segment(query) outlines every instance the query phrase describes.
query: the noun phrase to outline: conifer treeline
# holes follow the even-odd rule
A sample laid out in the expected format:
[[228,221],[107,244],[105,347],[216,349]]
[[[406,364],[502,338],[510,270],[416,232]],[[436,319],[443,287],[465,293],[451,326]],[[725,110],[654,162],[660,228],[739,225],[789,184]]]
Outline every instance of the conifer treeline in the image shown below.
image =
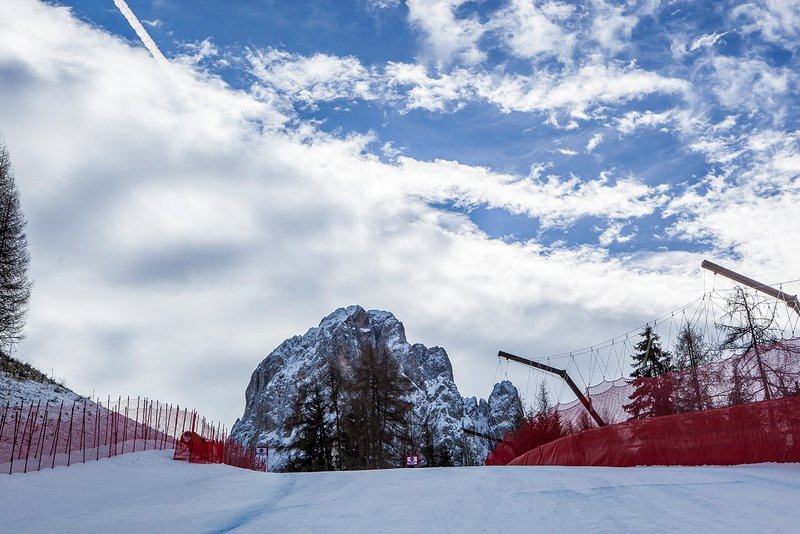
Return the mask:
[[291,457],[285,469],[293,471],[376,469],[403,466],[405,452],[422,452],[424,465],[451,465],[449,452],[437,447],[435,431],[429,416],[420,421],[414,421],[413,405],[406,399],[412,388],[409,380],[401,372],[397,361],[384,351],[369,345],[361,347],[360,356],[349,369],[334,359],[328,360],[322,370],[310,380],[300,385],[291,415],[285,423],[292,431],[291,444],[285,448]]

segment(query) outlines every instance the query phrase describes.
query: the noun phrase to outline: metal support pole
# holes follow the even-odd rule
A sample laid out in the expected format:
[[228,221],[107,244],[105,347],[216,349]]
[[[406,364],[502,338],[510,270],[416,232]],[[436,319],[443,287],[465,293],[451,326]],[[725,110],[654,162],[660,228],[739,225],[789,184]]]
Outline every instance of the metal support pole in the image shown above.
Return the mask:
[[605,426],[604,422],[593,408],[589,400],[583,394],[573,381],[566,371],[559,369],[508,353],[503,351],[499,351],[498,356],[524,364],[556,375],[560,377],[564,380],[592,417],[599,426]]
[[783,301],[800,316],[800,302],[797,295],[789,295],[779,290],[721,266],[707,260],[704,260],[701,264],[702,267],[715,273],[762,292],[779,300]]

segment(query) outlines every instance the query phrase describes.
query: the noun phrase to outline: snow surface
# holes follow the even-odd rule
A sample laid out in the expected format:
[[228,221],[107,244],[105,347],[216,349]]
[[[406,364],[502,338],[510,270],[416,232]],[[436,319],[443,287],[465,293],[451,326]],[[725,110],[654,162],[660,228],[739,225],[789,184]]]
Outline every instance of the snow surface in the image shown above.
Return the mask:
[[10,406],[26,403],[35,403],[41,400],[44,405],[45,400],[52,406],[57,406],[62,400],[66,404],[82,399],[80,396],[64,387],[47,383],[42,383],[32,380],[23,380],[4,372],[0,371],[0,402],[4,407],[7,402]]
[[731,467],[654,467],[632,468],[567,467],[482,467],[287,474],[258,473],[220,465],[194,465],[173,461],[168,451],[145,451],[78,465],[22,475],[0,475],[0,529],[4,532],[311,532],[583,532],[796,532],[800,519],[800,464],[767,464]]

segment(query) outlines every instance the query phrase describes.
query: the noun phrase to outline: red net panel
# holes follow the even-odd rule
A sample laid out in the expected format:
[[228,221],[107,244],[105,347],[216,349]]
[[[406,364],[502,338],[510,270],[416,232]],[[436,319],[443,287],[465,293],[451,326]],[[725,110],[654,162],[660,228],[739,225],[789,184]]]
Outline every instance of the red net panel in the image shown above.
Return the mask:
[[185,431],[177,443],[173,459],[187,461],[191,463],[222,463],[224,448],[223,442],[214,440],[206,440],[194,432],[190,431]]
[[593,407],[608,426],[590,431],[596,425],[583,405],[576,401],[525,421],[517,430],[507,433],[485,461],[489,465],[505,465],[524,454],[530,464],[591,465],[671,465],[735,464],[765,461],[799,461],[796,455],[790,460],[783,459],[782,454],[792,454],[793,437],[798,428],[796,417],[775,399],[796,405],[800,396],[800,339],[791,339],[764,345],[727,359],[654,377],[603,383],[588,390],[587,396]]
[[[779,399],[710,410],[641,420],[632,420],[621,424],[592,429],[558,439],[535,448],[506,463],[513,465],[570,465],[593,466],[680,465],[731,465],[764,462],[800,462],[800,395]],[[505,457],[506,449],[502,449],[497,456],[492,453],[494,463],[499,464]]]
[[[794,338],[759,347],[726,359],[652,378],[633,381],[621,378],[613,382],[607,381],[589,388],[586,393],[594,408],[608,425],[623,422],[633,417],[632,408],[626,409],[632,402],[631,396],[638,391],[640,397],[650,400],[649,408],[638,415],[645,417],[654,414],[662,415],[704,410],[800,394],[800,339]],[[593,425],[584,407],[576,400],[569,403],[556,406],[562,424],[567,431],[583,430]],[[648,389],[652,389],[654,394],[649,394]]]

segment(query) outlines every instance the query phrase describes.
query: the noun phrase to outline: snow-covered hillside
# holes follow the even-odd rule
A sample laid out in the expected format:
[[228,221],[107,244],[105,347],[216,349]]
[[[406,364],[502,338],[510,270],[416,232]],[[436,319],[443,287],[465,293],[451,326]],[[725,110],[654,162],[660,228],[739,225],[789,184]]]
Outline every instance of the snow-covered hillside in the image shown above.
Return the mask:
[[57,384],[39,382],[34,380],[25,380],[0,370],[0,405],[4,406],[7,402],[11,405],[26,403],[49,402],[52,406],[61,402],[70,403],[81,398],[81,397],[65,387]]
[[168,451],[146,451],[69,467],[22,475],[0,476],[0,528],[3,532],[116,533],[137,532],[199,532],[364,533],[495,532],[518,533],[543,532],[727,532],[796,532],[800,519],[800,464],[771,464],[731,467],[582,468],[578,467],[482,467],[281,474],[251,472],[223,465],[198,465],[172,461]]
[[231,431],[232,437],[249,446],[265,444],[273,451],[270,456],[271,470],[280,469],[287,458],[279,449],[289,444],[292,430],[286,423],[297,395],[299,384],[318,378],[326,364],[338,365],[343,373],[349,373],[367,346],[377,353],[389,355],[396,360],[411,389],[408,399],[413,405],[413,418],[418,430],[426,420],[433,429],[435,446],[447,449],[455,465],[467,465],[484,462],[491,445],[487,440],[463,433],[466,428],[500,437],[522,417],[522,408],[517,389],[509,382],[497,383],[488,399],[462,398],[454,381],[452,365],[444,348],[408,343],[402,322],[389,312],[373,310],[367,311],[358,305],[338,309],[323,319],[318,326],[310,329],[302,336],[295,336],[286,340],[266,357],[254,371],[246,391],[246,406],[242,418],[236,422]]

